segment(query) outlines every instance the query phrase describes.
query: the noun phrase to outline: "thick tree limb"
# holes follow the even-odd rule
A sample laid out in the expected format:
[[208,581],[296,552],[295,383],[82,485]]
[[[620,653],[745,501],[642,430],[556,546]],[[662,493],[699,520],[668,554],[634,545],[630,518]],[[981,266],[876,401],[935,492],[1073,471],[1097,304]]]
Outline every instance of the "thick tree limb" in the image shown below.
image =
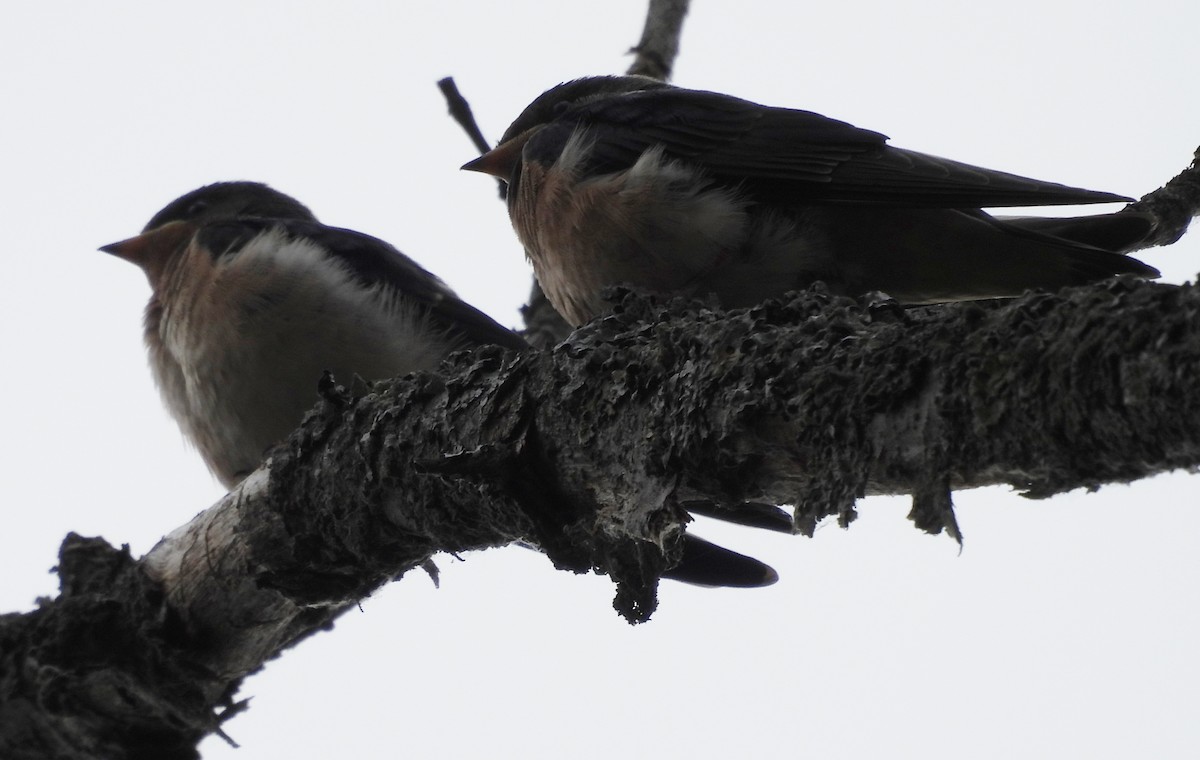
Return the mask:
[[[61,595],[30,614],[0,616],[0,758],[195,758],[195,743],[242,707],[231,700],[241,679],[297,640],[327,627],[358,599],[443,551],[465,551],[523,540],[538,543],[561,569],[607,571],[618,583],[617,609],[634,621],[654,611],[657,577],[676,559],[685,498],[795,503],[799,529],[809,534],[823,516],[851,522],[856,498],[868,493],[912,493],[918,527],[955,532],[949,489],[1009,482],[1034,497],[1200,465],[1200,297],[1192,287],[1115,283],[1054,295],[1034,295],[1003,304],[968,304],[904,312],[889,301],[862,305],[816,292],[734,313],[623,297],[616,314],[581,330],[555,349],[517,357],[489,348],[454,359],[443,379],[425,374],[350,392],[327,389],[320,408],[259,473],[139,561],[97,539],[68,536],[60,556]],[[686,3],[654,3],[632,72],[668,77]],[[1195,165],[1153,198],[1161,244],[1178,238],[1200,202]],[[658,8],[674,7],[674,37],[650,32]]]
[[[94,542],[68,539],[61,567],[64,594],[32,614],[6,616],[0,626],[5,661],[0,725],[20,724],[20,734],[0,733],[0,755],[17,757],[33,736],[64,757],[81,757],[101,746],[105,757],[135,757],[151,736],[162,757],[191,757],[188,743],[216,726],[212,708],[226,705],[239,680],[284,647],[325,626],[362,596],[441,551],[466,551],[522,539],[541,545],[558,567],[580,571],[596,566],[618,581],[617,609],[634,621],[653,612],[657,576],[674,560],[684,516],[677,503],[697,495],[729,503],[744,499],[797,504],[798,525],[806,533],[825,515],[852,521],[855,499],[867,493],[914,493],[915,520],[928,531],[951,526],[948,489],[1007,482],[1036,497],[1200,464],[1200,292],[1189,286],[1115,282],[1009,301],[906,311],[887,301],[863,305],[817,291],[731,313],[676,302],[664,306],[625,293],[614,315],[582,329],[554,350],[513,356],[492,348],[457,356],[444,374],[407,377],[353,393],[334,391],[261,472],[138,562]],[[73,645],[83,641],[108,641],[102,648]]]

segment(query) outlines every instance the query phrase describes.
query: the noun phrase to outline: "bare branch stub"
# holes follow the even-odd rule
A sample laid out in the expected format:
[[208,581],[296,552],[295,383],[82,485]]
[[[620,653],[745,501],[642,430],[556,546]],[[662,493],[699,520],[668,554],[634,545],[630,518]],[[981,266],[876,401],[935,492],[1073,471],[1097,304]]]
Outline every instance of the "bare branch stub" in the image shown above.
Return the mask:
[[197,760],[196,744],[208,733],[220,733],[220,723],[243,709],[223,683],[215,682],[191,657],[175,616],[156,584],[149,580],[126,548],[115,549],[99,538],[84,538],[72,533],[65,538],[59,556],[60,595],[55,600],[41,600],[36,611],[0,616],[0,732],[0,756],[6,758],[123,759],[152,756],[166,760]]
[[1186,231],[1192,219],[1200,213],[1200,149],[1198,147],[1191,164],[1162,187],[1148,194],[1141,199],[1129,205],[1128,210],[1151,212],[1158,222],[1152,236],[1138,248],[1169,245],[1177,241]]
[[477,149],[482,153],[490,149],[489,145],[478,125],[468,102],[459,91],[453,77],[445,77],[437,83],[447,102],[450,114],[468,135]]
[[664,81],[670,80],[674,63],[678,53],[683,23],[688,10],[689,0],[650,0],[646,21],[641,39],[631,51],[636,57],[626,73],[647,76]]
[[[478,151],[484,153],[490,150],[491,146],[484,136],[474,116],[468,101],[462,95],[459,91],[453,77],[446,77],[436,82],[446,100],[450,114],[454,119],[467,134]],[[497,179],[499,198],[505,200],[507,193],[507,184],[501,180]]]

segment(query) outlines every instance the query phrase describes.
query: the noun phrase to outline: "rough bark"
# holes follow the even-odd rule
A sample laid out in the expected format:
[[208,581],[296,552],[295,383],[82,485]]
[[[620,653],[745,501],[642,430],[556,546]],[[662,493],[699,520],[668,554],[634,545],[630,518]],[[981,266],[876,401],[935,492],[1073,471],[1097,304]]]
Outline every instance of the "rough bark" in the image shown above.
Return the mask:
[[[99,540],[68,536],[59,555],[60,595],[31,613],[0,616],[0,758],[196,758],[196,744],[244,706],[232,700],[241,680],[295,642],[331,626],[339,614],[381,585],[427,563],[437,551],[458,552],[523,541],[539,545],[560,569],[605,571],[617,582],[616,608],[633,622],[653,613],[658,576],[677,559],[686,499],[795,503],[798,531],[808,533],[826,515],[852,522],[856,499],[868,493],[912,493],[917,527],[956,534],[950,490],[1006,482],[1035,497],[1200,465],[1200,295],[1191,287],[1115,282],[1010,301],[906,310],[884,300],[858,303],[815,291],[733,313],[675,302],[665,305],[622,293],[615,315],[588,326],[550,351],[567,332],[548,304],[527,313],[535,350],[519,357],[488,348],[453,359],[442,376],[421,375],[349,390],[326,386],[322,404],[257,474],[139,561]],[[1176,240],[1200,205],[1200,168],[1195,164],[1140,205],[1160,218],[1154,245]],[[632,71],[668,78],[686,2],[654,2]]]
[[1153,234],[1141,243],[1135,250],[1158,246],[1170,245],[1181,238],[1200,209],[1200,148],[1196,149],[1190,165],[1163,186],[1127,207],[1132,210],[1152,213],[1157,220]]
[[665,81],[670,79],[674,62],[678,53],[683,23],[689,8],[689,0],[650,0],[646,20],[640,41],[631,51],[636,57],[626,73],[647,76]]
[[33,613],[4,617],[0,756],[137,757],[193,757],[195,741],[216,727],[240,679],[287,646],[321,628],[371,590],[426,562],[436,551],[466,551],[523,540],[539,545],[561,569],[606,571],[618,583],[617,608],[632,621],[644,620],[654,609],[657,577],[676,558],[685,498],[793,503],[803,533],[825,515],[851,522],[856,499],[867,493],[913,493],[915,522],[926,530],[954,529],[948,489],[1006,482],[1036,497],[1200,464],[1200,292],[1190,286],[1115,282],[1005,302],[905,310],[888,301],[858,303],[816,291],[728,314],[699,304],[659,303],[622,292],[614,315],[584,328],[553,350],[514,355],[490,348],[452,358],[443,376],[419,375],[348,391],[327,387],[323,403],[262,471],[139,561],[96,540],[68,538],[60,564],[63,593]]

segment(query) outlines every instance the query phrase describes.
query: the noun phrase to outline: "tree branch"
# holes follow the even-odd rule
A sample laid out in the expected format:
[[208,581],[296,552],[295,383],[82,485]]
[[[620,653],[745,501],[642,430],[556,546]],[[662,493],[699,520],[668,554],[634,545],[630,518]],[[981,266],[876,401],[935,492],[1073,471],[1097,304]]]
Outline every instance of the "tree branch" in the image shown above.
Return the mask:
[[[858,498],[869,493],[912,493],[917,527],[956,534],[950,490],[1006,482],[1035,497],[1200,465],[1200,297],[1196,289],[1130,281],[996,302],[905,310],[888,301],[854,302],[816,290],[734,313],[677,301],[663,304],[619,292],[616,313],[577,331],[556,348],[517,356],[489,347],[451,359],[442,376],[418,375],[350,390],[329,387],[303,427],[242,485],[138,560],[97,540],[68,536],[59,555],[60,595],[31,613],[0,616],[0,756],[7,758],[196,758],[196,743],[245,706],[232,700],[241,680],[281,651],[330,624],[369,592],[419,566],[439,551],[460,552],[522,541],[537,544],[562,570],[607,572],[617,584],[616,608],[631,621],[644,621],[655,609],[657,578],[678,559],[685,501],[795,503],[798,530],[809,535],[827,515],[849,525]],[[686,2],[653,2],[631,73],[670,76]],[[1177,240],[1200,204],[1197,163],[1135,208],[1152,210],[1160,220],[1155,245]],[[529,321],[535,343],[549,346],[566,335],[561,323]]]
[[[63,595],[31,614],[6,616],[0,628],[6,678],[0,718],[20,717],[24,737],[138,737],[176,730],[192,737],[216,727],[213,707],[228,707],[238,680],[375,589],[442,551],[460,552],[523,540],[540,545],[559,568],[608,572],[618,584],[617,608],[630,620],[644,620],[654,609],[657,578],[677,557],[684,515],[679,502],[698,496],[729,504],[745,499],[795,504],[799,527],[808,534],[825,515],[850,523],[856,499],[868,493],[914,493],[914,519],[927,531],[953,527],[948,490],[1006,482],[1036,497],[1200,464],[1200,292],[1192,287],[1120,281],[1004,302],[904,310],[888,300],[864,304],[814,291],[733,313],[675,301],[666,305],[621,292],[615,314],[583,328],[555,349],[516,356],[492,347],[456,356],[439,376],[417,375],[355,391],[326,389],[325,402],[257,474],[135,564],[128,556],[73,538],[64,546]],[[57,634],[103,641],[106,674],[98,686],[95,648],[68,646]],[[85,574],[65,558],[84,551],[98,557],[102,572]],[[157,693],[172,710],[145,711]],[[56,624],[82,608],[89,612],[70,626]],[[48,705],[46,693],[82,695]],[[23,746],[0,732],[0,750]]]
[[626,73],[646,76],[669,82],[678,52],[684,18],[688,12],[689,0],[651,0],[648,7],[647,17],[640,42],[630,52],[637,56]]
[[1128,206],[1131,211],[1147,211],[1153,214],[1157,221],[1154,232],[1138,249],[1172,244],[1182,237],[1192,220],[1200,211],[1200,148],[1197,148],[1191,164],[1165,185]]

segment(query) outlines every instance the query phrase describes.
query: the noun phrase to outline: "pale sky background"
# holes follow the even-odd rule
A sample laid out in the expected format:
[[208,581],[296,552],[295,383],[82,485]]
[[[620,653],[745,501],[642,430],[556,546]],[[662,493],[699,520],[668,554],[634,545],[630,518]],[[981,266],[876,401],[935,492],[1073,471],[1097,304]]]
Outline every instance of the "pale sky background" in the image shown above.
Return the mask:
[[[1002,488],[955,495],[966,548],[910,528],[907,499],[867,499],[852,530],[823,525],[813,540],[698,525],[698,532],[773,563],[783,579],[767,591],[713,591],[666,583],[653,621],[633,629],[612,612],[609,580],[556,572],[542,556],[515,547],[440,561],[440,591],[419,571],[392,585],[243,685],[252,709],[225,726],[242,750],[208,739],[204,758],[729,758],[1185,758],[1200,748],[1200,479],[1179,474],[1034,503]],[[149,290],[140,271],[94,249],[133,234],[165,203],[200,184],[229,179],[262,180],[308,203],[323,221],[387,238],[503,323],[516,325],[531,275],[489,179],[456,170],[475,153],[446,113],[435,80],[454,74],[492,141],[536,94],[566,78],[623,71],[642,27],[645,2],[240,2],[10,3],[0,20],[0,220],[11,241],[0,286],[3,422],[0,464],[0,611],[24,610],[57,587],[48,571],[66,531],[100,536],[140,554],[223,494],[162,408],[146,367],[139,323]],[[675,82],[816,111],[891,135],[893,144],[1040,178],[1138,196],[1182,170],[1200,141],[1196,42],[1200,5],[1193,0],[962,2],[698,2],[686,25]],[[1175,283],[1200,271],[1200,235],[1144,256]]]

